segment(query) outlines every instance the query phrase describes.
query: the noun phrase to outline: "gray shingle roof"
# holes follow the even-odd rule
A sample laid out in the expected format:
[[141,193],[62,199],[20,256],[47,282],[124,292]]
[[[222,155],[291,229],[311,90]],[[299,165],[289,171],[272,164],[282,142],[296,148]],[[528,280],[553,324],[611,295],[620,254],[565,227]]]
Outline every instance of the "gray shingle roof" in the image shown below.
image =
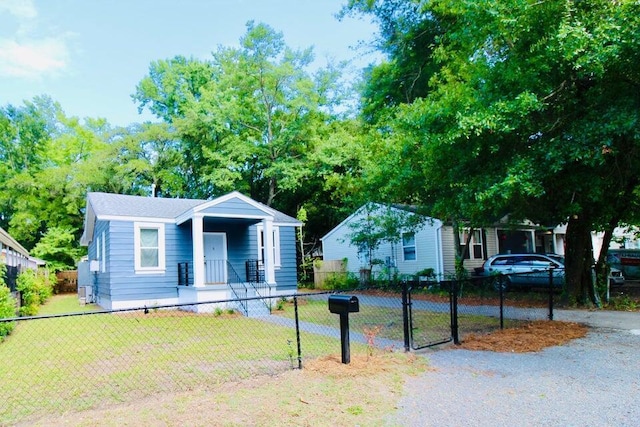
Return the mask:
[[[115,216],[149,218],[159,218],[174,219],[180,215],[198,206],[212,201],[198,199],[158,198],[117,194],[97,192],[90,192],[87,196],[88,205],[90,204],[96,216]],[[298,220],[281,212],[267,206],[261,203],[255,202],[274,217],[274,222],[279,223],[284,223],[299,224]]]
[[173,219],[179,215],[205,202],[204,200],[158,198],[126,195],[96,192],[92,192],[87,195],[88,204],[90,204],[96,215],[140,217],[161,218]]

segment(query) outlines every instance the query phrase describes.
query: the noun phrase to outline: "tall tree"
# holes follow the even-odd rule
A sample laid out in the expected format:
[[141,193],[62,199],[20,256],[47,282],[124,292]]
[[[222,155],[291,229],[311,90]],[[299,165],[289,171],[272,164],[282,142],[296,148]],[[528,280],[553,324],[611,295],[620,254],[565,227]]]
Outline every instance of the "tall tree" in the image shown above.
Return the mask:
[[[433,28],[433,46],[421,52],[436,64],[423,97],[395,108],[390,119],[379,125],[381,129],[389,129],[384,158],[389,160],[380,170],[389,194],[426,203],[439,217],[464,218],[481,225],[507,213],[516,219],[528,218],[550,226],[568,220],[566,260],[569,292],[578,302],[586,302],[591,291],[591,262],[590,231],[625,219],[637,196],[638,182],[636,171],[640,165],[640,77],[639,73],[640,5],[633,1],[614,2],[601,0],[528,2],[523,0],[460,2],[452,0],[437,0],[411,3],[418,6],[422,19],[415,25]],[[390,4],[390,1],[350,2],[354,4]],[[391,170],[397,171],[391,181],[386,176]]]
[[239,48],[218,48],[211,61],[186,60],[180,57],[151,64],[150,73],[138,86],[134,97],[141,107],[149,107],[151,111],[173,125],[185,145],[184,153],[190,157],[197,168],[198,180],[209,196],[236,189],[248,192],[253,197],[272,206],[281,191],[295,192],[311,174],[306,161],[308,153],[312,152],[318,140],[318,131],[333,119],[327,112],[331,105],[339,74],[329,68],[312,75],[306,70],[313,59],[312,49],[294,50],[286,46],[283,35],[266,25],[248,22],[246,35],[241,38]]

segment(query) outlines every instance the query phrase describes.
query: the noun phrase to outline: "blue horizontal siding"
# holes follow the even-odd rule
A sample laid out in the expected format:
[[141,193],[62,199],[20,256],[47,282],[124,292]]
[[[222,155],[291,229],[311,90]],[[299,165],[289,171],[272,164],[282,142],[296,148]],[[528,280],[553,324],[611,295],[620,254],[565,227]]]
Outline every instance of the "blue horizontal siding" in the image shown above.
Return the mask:
[[295,227],[279,226],[280,252],[281,267],[276,270],[276,281],[278,291],[292,291],[297,289],[297,273],[296,250],[296,246]]
[[231,199],[206,209],[201,212],[209,214],[231,215],[240,217],[251,216],[258,216],[263,217],[268,215],[265,212],[237,198],[231,198]]
[[140,274],[135,274],[134,249],[134,222],[112,221],[110,228],[111,243],[110,248],[111,259],[110,292],[110,299],[114,301],[137,300],[150,300],[177,297],[177,261],[185,259],[184,248],[181,242],[184,238],[184,229],[179,229],[175,224],[165,224],[165,263],[166,269],[164,273]]
[[[98,272],[94,277],[98,296],[113,302],[177,298],[177,264],[185,262],[193,263],[192,226],[190,221],[180,225],[165,223],[165,273],[135,274],[134,233],[134,223],[129,221],[97,221],[92,242],[88,249],[89,259],[96,259],[98,238],[102,239],[103,230],[106,238],[106,272]],[[261,222],[223,222],[207,221],[205,232],[222,232],[227,234],[227,255],[230,263],[241,278],[245,278],[246,260],[258,259],[257,226]],[[297,288],[296,250],[295,227],[279,226],[281,267],[276,270],[277,290],[282,291],[291,291]],[[247,205],[242,203],[246,210]]]

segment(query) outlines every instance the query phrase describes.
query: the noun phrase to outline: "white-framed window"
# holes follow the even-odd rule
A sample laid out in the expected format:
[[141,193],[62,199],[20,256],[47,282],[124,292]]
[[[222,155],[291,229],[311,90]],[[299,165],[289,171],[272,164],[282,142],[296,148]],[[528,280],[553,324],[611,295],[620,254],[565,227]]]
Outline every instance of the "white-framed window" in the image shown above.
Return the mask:
[[[274,267],[278,268],[281,266],[280,247],[280,235],[278,226],[273,226],[273,237],[272,258],[274,261]],[[263,228],[262,224],[257,226],[258,250],[258,260],[261,265],[265,264],[264,263],[264,258],[265,242]]]
[[465,255],[465,259],[475,259],[477,260],[484,259],[484,255],[482,235],[482,230],[480,229],[473,230],[473,232],[469,241],[469,250],[466,254],[465,248],[467,240],[469,237],[470,229],[466,229],[460,233],[460,243],[462,251]]
[[165,231],[164,224],[160,223],[134,223],[134,247],[135,269],[136,273],[157,273],[165,271]]
[[416,248],[415,233],[413,232],[408,232],[406,233],[402,233],[402,245],[403,261],[417,261],[417,256]]

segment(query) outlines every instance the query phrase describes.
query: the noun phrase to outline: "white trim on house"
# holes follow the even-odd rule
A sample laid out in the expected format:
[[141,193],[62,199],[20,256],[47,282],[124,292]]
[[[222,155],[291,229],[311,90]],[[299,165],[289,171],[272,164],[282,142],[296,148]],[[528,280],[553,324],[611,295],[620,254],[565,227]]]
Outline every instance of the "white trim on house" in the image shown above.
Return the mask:
[[[145,222],[134,222],[134,268],[135,274],[163,274],[166,270],[166,258],[165,253],[166,249],[165,242],[165,223]],[[141,251],[145,248],[141,247],[141,230],[156,230],[158,239],[157,244],[157,266],[150,266],[148,267],[142,266]],[[150,249],[154,248],[146,248]]]
[[[281,266],[281,258],[280,235],[280,231],[279,227],[274,224],[273,229],[273,243],[272,250],[273,256],[274,268],[279,269]],[[258,255],[258,260],[260,263],[264,263],[263,257],[264,249],[263,245],[267,242],[265,238],[260,239],[263,232],[263,225],[258,223],[257,227],[257,231],[256,235],[257,239]]]
[[165,223],[163,224],[171,223],[175,223],[174,219],[165,218],[157,217],[132,217],[117,215],[97,215],[96,220],[108,221],[139,222],[146,222]]

